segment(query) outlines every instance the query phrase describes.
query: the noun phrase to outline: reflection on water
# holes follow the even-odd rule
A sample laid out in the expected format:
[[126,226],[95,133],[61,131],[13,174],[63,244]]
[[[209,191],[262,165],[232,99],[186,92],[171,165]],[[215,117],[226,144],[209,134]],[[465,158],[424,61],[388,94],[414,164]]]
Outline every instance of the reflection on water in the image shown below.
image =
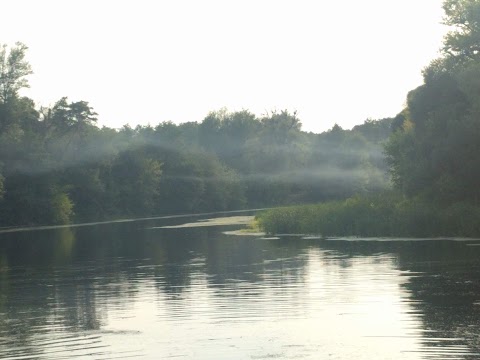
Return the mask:
[[249,236],[228,236],[221,232],[236,229],[232,226],[161,229],[151,228],[184,223],[185,219],[153,219],[145,221],[39,231],[0,234],[0,359],[47,359],[78,358],[93,359],[134,358],[157,359],[179,358],[194,359],[329,359],[475,359],[480,357],[480,247],[470,241],[348,241],[290,238],[263,240]]

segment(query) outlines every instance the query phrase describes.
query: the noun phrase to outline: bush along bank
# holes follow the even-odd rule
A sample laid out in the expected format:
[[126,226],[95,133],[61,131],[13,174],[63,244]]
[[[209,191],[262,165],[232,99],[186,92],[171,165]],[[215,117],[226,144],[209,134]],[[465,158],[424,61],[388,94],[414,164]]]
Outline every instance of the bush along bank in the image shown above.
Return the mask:
[[267,210],[258,214],[256,219],[260,228],[268,234],[291,234],[295,233],[312,234],[319,234],[325,237],[346,236],[369,237],[450,237],[454,236],[463,237],[480,237],[480,208],[466,202],[443,206],[428,202],[420,198],[407,199],[396,193],[383,193],[369,196],[357,196],[341,201],[333,201],[312,205],[304,205],[283,207]]

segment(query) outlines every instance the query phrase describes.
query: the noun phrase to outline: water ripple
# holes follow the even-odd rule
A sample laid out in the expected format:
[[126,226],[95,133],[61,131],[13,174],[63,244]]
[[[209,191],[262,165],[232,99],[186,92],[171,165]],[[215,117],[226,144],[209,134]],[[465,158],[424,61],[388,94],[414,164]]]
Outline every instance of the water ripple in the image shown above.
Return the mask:
[[278,240],[232,237],[203,228],[183,230],[181,239],[156,239],[163,231],[132,230],[125,224],[120,224],[140,238],[117,239],[119,233],[107,241],[104,230],[95,239],[94,232],[78,229],[78,248],[71,251],[67,260],[55,258],[49,263],[34,264],[19,257],[0,274],[0,359],[121,359],[132,358],[155,359],[316,359],[320,357],[342,359],[474,359],[479,357],[480,249],[458,241],[384,241],[354,240],[340,241],[282,237]]

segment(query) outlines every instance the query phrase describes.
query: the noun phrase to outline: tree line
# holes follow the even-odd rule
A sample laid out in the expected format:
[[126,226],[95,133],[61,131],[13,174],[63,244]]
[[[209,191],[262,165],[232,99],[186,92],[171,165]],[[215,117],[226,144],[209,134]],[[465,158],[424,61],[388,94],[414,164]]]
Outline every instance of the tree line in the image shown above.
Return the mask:
[[203,120],[183,123],[163,122],[155,126],[124,126],[120,129],[97,126],[97,112],[85,101],[71,101],[65,96],[49,107],[37,107],[32,99],[20,95],[21,89],[29,86],[28,79],[33,70],[26,59],[28,49],[26,45],[19,43],[10,48],[5,45],[0,47],[0,226],[14,226],[40,224],[57,224],[124,217],[228,210],[321,201],[344,198],[357,193],[375,192],[388,187],[387,167],[382,151],[382,144],[388,137],[393,119],[369,120],[351,130],[345,130],[336,125],[328,131],[318,134],[302,131],[301,122],[296,113],[276,110],[258,117],[247,110],[232,112],[223,109],[209,113]]
[[[155,126],[125,126],[120,129],[98,126],[96,113],[87,101],[71,101],[65,96],[49,107],[37,107],[32,99],[20,95],[21,90],[27,86],[32,69],[26,58],[28,47],[18,42],[14,47],[0,46],[0,226],[60,224],[122,217],[217,211],[333,201],[332,208],[345,211],[343,217],[352,224],[357,203],[364,216],[369,208],[388,208],[393,217],[389,221],[391,232],[395,233],[395,224],[406,224],[401,233],[405,234],[425,226],[416,224],[422,218],[429,229],[445,229],[440,224],[456,224],[447,228],[453,234],[474,234],[480,231],[475,225],[480,198],[480,82],[480,0],[444,0],[445,21],[452,29],[445,38],[440,57],[432,61],[423,71],[424,83],[407,94],[406,108],[393,118],[366,121],[350,130],[344,130],[338,125],[320,134],[302,131],[301,122],[296,113],[276,110],[258,117],[247,110],[232,112],[221,110],[209,113],[203,120],[183,123],[163,122]],[[355,200],[348,200],[348,212],[337,203],[353,196]]]
[[334,201],[315,206],[280,209],[261,215],[259,220],[264,229],[270,232],[314,232],[330,236],[341,235],[376,236],[480,236],[480,4],[480,0],[445,0],[442,5],[445,12],[444,22],[452,28],[445,38],[440,57],[432,61],[423,71],[423,84],[408,93],[405,109],[392,120],[391,133],[383,148],[392,182],[392,190],[368,196],[364,194],[342,201]]

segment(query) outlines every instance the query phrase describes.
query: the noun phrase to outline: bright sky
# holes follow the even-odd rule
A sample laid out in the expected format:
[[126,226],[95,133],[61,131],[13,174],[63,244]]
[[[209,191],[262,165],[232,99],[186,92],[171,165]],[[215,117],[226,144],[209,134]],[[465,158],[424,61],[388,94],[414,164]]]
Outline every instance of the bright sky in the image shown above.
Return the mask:
[[155,124],[168,120],[176,122],[201,121],[209,111],[226,107],[230,110],[248,109],[259,115],[274,109],[297,110],[305,131],[322,132],[337,123],[347,129],[368,119],[395,116],[402,108],[408,91],[422,84],[421,69],[437,56],[446,28],[440,24],[443,14],[441,7],[442,0],[222,0],[16,0],[1,2],[0,43],[24,42],[30,48],[27,55],[35,73],[30,78],[31,88],[23,93],[42,105],[51,105],[65,95],[72,101],[85,100],[99,113],[99,124],[118,128],[125,124]]

